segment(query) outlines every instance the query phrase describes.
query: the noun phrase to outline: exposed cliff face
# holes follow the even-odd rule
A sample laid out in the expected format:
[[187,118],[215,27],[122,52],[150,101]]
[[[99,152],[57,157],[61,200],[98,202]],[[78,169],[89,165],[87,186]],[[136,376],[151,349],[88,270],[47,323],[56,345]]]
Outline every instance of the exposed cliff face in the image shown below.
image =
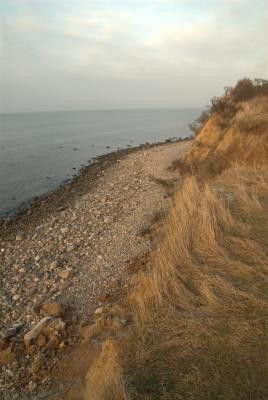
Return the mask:
[[[224,113],[218,112],[213,113],[197,135],[189,151],[184,158],[182,166],[185,170],[193,170],[202,174],[215,175],[221,172],[233,164],[239,162],[245,163],[248,165],[259,165],[267,162],[268,158],[268,96],[254,97],[249,101],[245,101],[235,104],[235,111],[233,116],[229,120]],[[232,102],[231,98],[227,101]]]

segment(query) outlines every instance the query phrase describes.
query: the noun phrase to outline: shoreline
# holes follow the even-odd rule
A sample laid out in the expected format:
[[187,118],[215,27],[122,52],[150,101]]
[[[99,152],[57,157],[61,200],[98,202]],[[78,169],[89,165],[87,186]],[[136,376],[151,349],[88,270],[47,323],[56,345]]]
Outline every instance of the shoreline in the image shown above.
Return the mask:
[[[112,309],[116,304],[116,296],[127,289],[130,276],[153,248],[152,229],[170,209],[172,188],[179,178],[178,173],[168,169],[172,161],[182,156],[191,144],[188,138],[182,141],[171,141],[123,150],[99,157],[97,162],[84,168],[79,176],[67,187],[61,188],[39,200],[27,210],[2,225],[0,244],[1,271],[3,284],[1,302],[2,313],[3,317],[0,322],[0,346],[7,361],[2,365],[2,375],[0,379],[0,393],[12,395],[12,399],[29,399],[53,389],[57,392],[62,378],[53,375],[53,367],[64,360],[74,348],[82,343],[84,328],[92,323],[100,309],[106,307],[105,299],[110,300]],[[32,344],[27,341],[27,335],[49,318],[49,331],[41,333]],[[127,316],[125,324],[126,330],[130,323]],[[38,365],[37,373],[33,371],[33,365]],[[11,364],[13,374],[8,376]],[[53,308],[46,308],[46,304],[52,304]],[[53,325],[59,323],[60,331]],[[98,339],[97,344],[93,341],[90,346],[98,345]]]
[[7,234],[10,241],[10,235],[14,235],[24,229],[29,225],[36,226],[42,218],[50,212],[60,212],[65,210],[66,208],[71,207],[77,197],[86,193],[94,187],[102,173],[121,159],[125,158],[130,154],[147,149],[166,145],[170,143],[178,143],[193,140],[191,136],[184,138],[169,138],[164,141],[141,144],[138,146],[119,149],[96,157],[89,161],[86,165],[81,167],[78,172],[73,178],[64,181],[53,190],[31,199],[17,207],[16,210],[8,212],[0,218],[0,238],[5,239]]

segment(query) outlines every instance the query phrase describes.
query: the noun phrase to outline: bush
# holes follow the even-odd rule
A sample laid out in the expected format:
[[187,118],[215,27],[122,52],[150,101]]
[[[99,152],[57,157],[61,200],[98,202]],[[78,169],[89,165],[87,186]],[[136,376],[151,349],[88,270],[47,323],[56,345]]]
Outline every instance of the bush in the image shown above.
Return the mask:
[[199,117],[192,123],[188,125],[192,132],[194,132],[195,135],[199,135],[198,134],[201,130],[205,124],[209,119],[211,115],[211,113],[209,109],[204,111],[203,111]]
[[239,81],[234,88],[230,87],[224,87],[225,94],[220,97],[214,97],[211,99],[211,103],[207,110],[203,111],[199,118],[194,121],[193,123],[189,124],[189,127],[194,133],[196,137],[200,132],[210,117],[214,114],[218,114],[224,121],[224,126],[227,127],[229,122],[239,109],[238,103],[240,102],[249,100],[257,96],[268,96],[268,81],[263,79],[259,79],[251,80],[249,78],[245,78]]
[[236,84],[236,85],[231,91],[230,93],[232,97],[235,102],[245,101],[249,100],[254,97],[260,95],[268,95],[268,81],[263,79],[255,79],[254,81],[249,79],[250,78],[245,78],[241,80]]
[[254,97],[255,91],[254,83],[250,79],[246,78],[245,79],[238,81],[237,85],[235,86],[231,92],[231,94],[235,102],[238,102],[248,100]]

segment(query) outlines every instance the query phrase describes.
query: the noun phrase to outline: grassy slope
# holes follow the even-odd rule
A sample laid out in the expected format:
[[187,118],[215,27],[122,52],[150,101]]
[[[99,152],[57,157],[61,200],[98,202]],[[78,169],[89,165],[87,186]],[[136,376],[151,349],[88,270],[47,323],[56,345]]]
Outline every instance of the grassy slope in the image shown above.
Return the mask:
[[99,357],[89,372],[85,399],[143,399],[242,400],[246,399],[263,400],[268,398],[268,208],[268,174],[267,97],[263,96],[239,103],[239,109],[226,121],[221,113],[214,113],[201,130],[181,165],[184,170],[193,169],[194,174],[184,178],[174,194],[174,205],[164,224],[164,236],[150,260],[151,267],[136,277],[134,289],[129,293],[128,306],[132,312],[134,320],[131,336],[122,344],[112,340],[107,340]]

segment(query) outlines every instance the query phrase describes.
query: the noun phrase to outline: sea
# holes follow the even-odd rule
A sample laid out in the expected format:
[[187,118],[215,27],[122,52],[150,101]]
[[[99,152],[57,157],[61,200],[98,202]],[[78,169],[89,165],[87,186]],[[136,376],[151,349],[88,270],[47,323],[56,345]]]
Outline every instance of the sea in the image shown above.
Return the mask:
[[28,204],[34,198],[53,190],[63,183],[73,178],[82,166],[86,165],[98,156],[115,150],[143,144],[164,141],[170,137],[185,138],[191,134],[188,124],[194,121],[200,114],[201,110],[186,108],[184,109],[114,110],[47,112],[0,114],[0,218],[10,216]]

